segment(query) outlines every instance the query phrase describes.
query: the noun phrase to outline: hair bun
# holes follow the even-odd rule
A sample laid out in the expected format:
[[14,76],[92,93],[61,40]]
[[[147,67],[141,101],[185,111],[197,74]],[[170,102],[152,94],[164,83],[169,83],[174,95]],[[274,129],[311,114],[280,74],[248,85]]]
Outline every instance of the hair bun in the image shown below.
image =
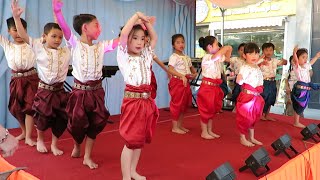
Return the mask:
[[204,48],[204,44],[205,38],[204,37],[200,37],[198,41],[199,42],[199,46],[202,48]]

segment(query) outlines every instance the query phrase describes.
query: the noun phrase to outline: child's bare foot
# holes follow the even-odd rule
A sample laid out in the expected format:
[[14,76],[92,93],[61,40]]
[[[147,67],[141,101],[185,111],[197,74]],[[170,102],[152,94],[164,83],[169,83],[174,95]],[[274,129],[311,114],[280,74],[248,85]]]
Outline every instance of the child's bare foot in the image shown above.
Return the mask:
[[209,131],[208,134],[215,138],[219,138],[221,136],[219,135]]
[[53,145],[51,145],[51,153],[52,151],[53,155],[58,156],[63,154],[63,151],[58,148],[57,146]]
[[83,163],[83,165],[85,165],[89,167],[90,169],[94,169],[98,168],[98,164],[94,163],[91,158],[84,158]]
[[186,132],[186,133],[189,132],[189,129],[187,129],[181,126],[180,129]]
[[76,145],[74,145],[74,147],[72,151],[71,156],[73,158],[79,158],[80,156],[80,146]]
[[25,138],[25,144],[26,144],[32,147],[38,144],[37,143],[37,142],[34,141],[30,138]]
[[305,128],[306,126],[299,122],[300,123],[294,123],[293,126],[296,127],[301,128]]
[[25,139],[25,134],[23,133],[22,132],[19,136],[15,137],[18,141]]
[[38,152],[43,153],[47,153],[48,151],[43,141],[38,140],[36,144],[38,146],[36,147]]
[[255,139],[251,139],[250,141],[254,144],[258,145],[262,145],[264,144],[259,141]]
[[263,117],[262,115],[261,120],[265,121],[269,121],[268,120],[264,115]]
[[255,146],[255,145],[246,139],[242,139],[241,137],[240,142],[241,144],[248,147],[252,147]]
[[131,172],[131,178],[135,180],[146,180],[146,177],[144,176],[142,176],[136,172]]
[[172,131],[173,133],[182,134],[186,134],[186,132],[179,128],[173,128]]
[[267,120],[271,121],[275,121],[277,120],[273,118],[268,116],[269,117],[266,117]]
[[212,136],[207,132],[202,132],[201,135],[201,137],[208,140],[216,138]]

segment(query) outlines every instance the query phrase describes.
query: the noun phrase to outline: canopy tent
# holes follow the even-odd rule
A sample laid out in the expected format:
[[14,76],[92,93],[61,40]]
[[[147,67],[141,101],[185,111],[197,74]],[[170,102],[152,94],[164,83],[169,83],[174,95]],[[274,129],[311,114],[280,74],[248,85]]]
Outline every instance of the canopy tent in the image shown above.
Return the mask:
[[214,4],[220,7],[221,12],[222,16],[221,31],[221,38],[220,43],[223,44],[224,44],[224,27],[225,23],[224,16],[225,18],[224,12],[225,14],[226,9],[231,8],[235,8],[247,6],[253,4],[260,2],[266,1],[264,0],[210,0],[212,4]]

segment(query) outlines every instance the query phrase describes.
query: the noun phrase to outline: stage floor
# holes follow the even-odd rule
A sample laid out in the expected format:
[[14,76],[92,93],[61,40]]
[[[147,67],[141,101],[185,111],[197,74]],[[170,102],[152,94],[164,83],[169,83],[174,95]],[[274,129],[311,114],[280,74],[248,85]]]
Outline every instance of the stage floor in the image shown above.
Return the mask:
[[[239,137],[235,122],[235,113],[225,111],[221,114],[217,115],[214,121],[214,131],[222,136],[218,139],[210,140],[205,140],[200,137],[200,117],[197,110],[192,108],[186,115],[185,120],[185,127],[190,129],[190,132],[184,135],[173,134],[171,131],[171,123],[169,111],[160,110],[160,118],[158,122],[156,132],[152,143],[143,149],[141,158],[138,167],[138,171],[149,179],[154,180],[174,180],[178,179],[189,180],[198,180],[203,179],[216,168],[223,163],[228,161],[235,170],[238,179],[244,180],[257,179],[249,169],[239,174],[238,169],[244,165],[244,161],[256,150],[262,146],[257,146],[250,148],[242,146],[239,142]],[[20,146],[13,157],[7,158],[8,162],[18,167],[23,166],[29,167],[26,171],[41,179],[50,180],[72,179],[83,180],[91,179],[112,180],[117,180],[121,179],[120,161],[120,156],[123,146],[123,141],[118,132],[119,120],[119,116],[112,116],[110,119],[116,123],[108,124],[104,131],[98,136],[93,152],[93,159],[99,164],[99,168],[95,170],[91,170],[82,164],[82,158],[75,159],[70,157],[73,146],[73,140],[66,130],[60,141],[60,147],[65,152],[62,156],[56,157],[49,153],[45,154],[41,154],[37,152],[35,147],[29,147],[20,142]],[[296,128],[292,126],[292,117],[277,115],[271,115],[278,120],[277,122],[265,121],[260,121],[255,125],[256,138],[264,143],[264,146],[270,155],[271,161],[268,165],[271,169],[270,172],[276,169],[289,160],[283,153],[278,156],[274,156],[274,151],[270,145],[281,136],[287,133],[292,137],[292,145],[298,152],[302,152],[313,145],[313,141],[307,142],[302,141],[301,129]],[[306,125],[313,122],[318,123],[320,121],[309,120],[303,119],[302,122]],[[50,148],[50,134],[48,131],[46,139],[46,145]],[[10,130],[15,136],[19,133],[19,129]]]

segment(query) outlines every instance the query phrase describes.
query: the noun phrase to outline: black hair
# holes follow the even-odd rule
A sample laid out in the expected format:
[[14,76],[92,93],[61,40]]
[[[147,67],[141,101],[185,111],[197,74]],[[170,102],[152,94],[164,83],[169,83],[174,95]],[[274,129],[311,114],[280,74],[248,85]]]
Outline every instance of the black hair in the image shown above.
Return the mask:
[[[10,29],[12,27],[16,28],[15,21],[14,23],[14,19],[15,18],[11,17],[6,20],[8,29]],[[26,28],[27,30],[27,23],[24,19],[20,18],[22,24],[25,30]]]
[[141,25],[137,24],[138,25],[134,25],[131,30],[128,36],[130,37],[130,36],[136,32],[136,31],[141,30],[143,31],[145,36],[147,36],[146,31],[147,33],[147,31],[143,29]]
[[238,50],[239,52],[240,48],[245,46],[246,44],[247,43],[242,43],[238,46]]
[[218,41],[218,45],[221,49],[222,45],[220,42],[219,43]]
[[272,47],[274,51],[275,47],[273,43],[264,43],[262,46],[262,50],[264,50],[264,49]]
[[200,37],[198,41],[199,41],[199,45],[202,49],[206,51],[206,49],[208,45],[212,45],[216,40],[217,39],[213,36],[207,36],[204,38],[205,37]]
[[83,24],[89,23],[93,21],[95,19],[97,19],[96,16],[95,16],[91,14],[78,14],[80,15],[75,15],[73,18],[73,26],[75,31],[81,36],[82,34],[82,28]]
[[288,71],[289,76],[288,74],[288,81],[290,79],[291,75],[290,74],[293,69],[293,56],[291,55],[289,59],[289,63],[290,63]]
[[251,53],[259,53],[260,51],[260,50],[257,44],[252,42],[248,42],[250,43],[246,43],[246,45],[244,47],[244,54]]
[[181,39],[185,40],[183,35],[181,34],[176,34],[172,36],[172,46],[173,46],[175,42],[178,38],[183,38]]
[[304,48],[299,48],[301,49],[298,49],[296,54],[298,58],[303,54],[305,53],[308,54],[308,50]]
[[44,27],[44,34],[48,35],[49,33],[52,29],[56,29],[61,30],[60,26],[56,23],[47,23]]

